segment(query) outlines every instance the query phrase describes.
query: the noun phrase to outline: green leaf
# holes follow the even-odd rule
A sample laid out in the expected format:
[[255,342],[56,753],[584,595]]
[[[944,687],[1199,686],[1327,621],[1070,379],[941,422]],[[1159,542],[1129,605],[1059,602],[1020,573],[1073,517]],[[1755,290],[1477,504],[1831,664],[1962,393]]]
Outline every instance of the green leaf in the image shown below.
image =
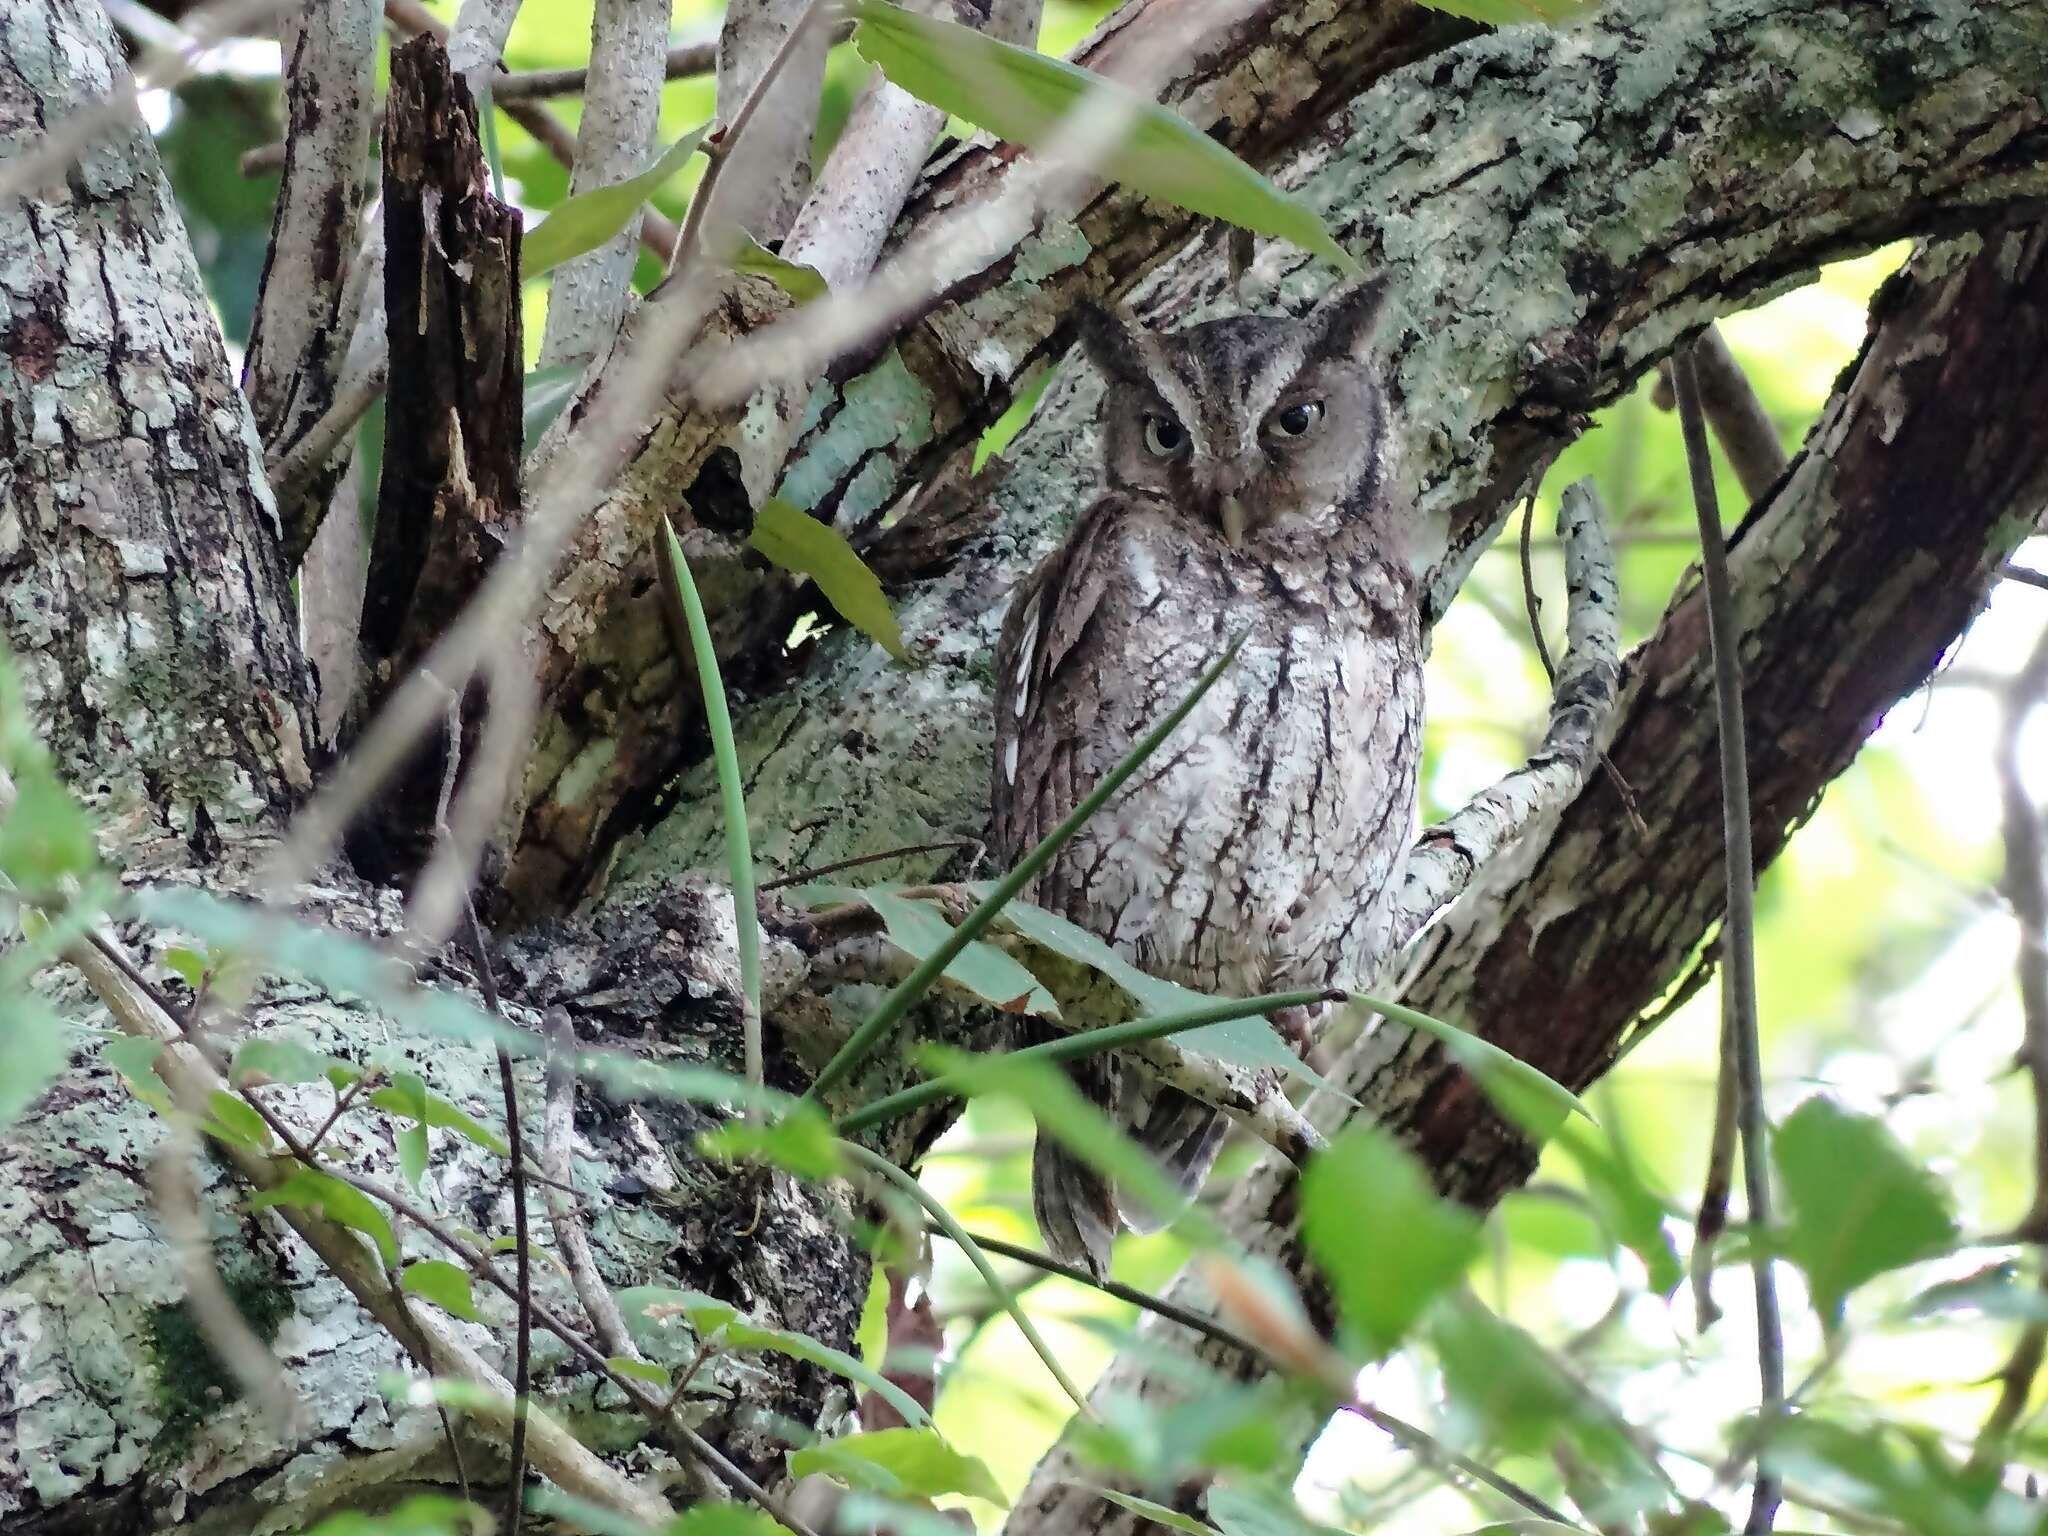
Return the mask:
[[382,1210],[360,1191],[330,1175],[301,1166],[279,1183],[252,1196],[248,1204],[253,1211],[284,1204],[309,1211],[371,1237],[387,1266],[397,1263],[398,1248],[390,1222]]
[[408,1185],[416,1191],[421,1188],[429,1160],[429,1145],[426,1128],[423,1124],[415,1123],[400,1128],[396,1135],[396,1148],[401,1171]]
[[237,1087],[261,1083],[296,1084],[320,1080],[337,1067],[347,1068],[352,1075],[355,1069],[349,1064],[287,1038],[258,1038],[244,1041],[235,1051],[229,1075],[230,1079]]
[[786,1170],[805,1180],[823,1180],[838,1176],[843,1171],[831,1122],[813,1105],[801,1103],[772,1124],[735,1120],[699,1136],[698,1147],[704,1156],[731,1161],[757,1160]]
[[427,1090],[422,1079],[415,1074],[399,1072],[393,1075],[393,1085],[368,1094],[369,1102],[379,1108],[419,1122],[427,1127],[452,1130],[474,1143],[500,1156],[509,1156],[510,1147],[504,1137],[475,1119],[443,1097]]
[[856,1334],[856,1353],[863,1363],[871,1368],[877,1368],[885,1362],[887,1351],[890,1284],[886,1265],[877,1262],[871,1264],[868,1288]]
[[1092,1490],[1108,1502],[1130,1511],[1153,1523],[1194,1536],[1217,1536],[1215,1528],[1154,1501],[1108,1488],[1097,1487]]
[[657,1286],[621,1289],[615,1296],[622,1318],[638,1344],[651,1355],[674,1349],[678,1341],[671,1321],[680,1318],[688,1324],[695,1340],[713,1340],[726,1351],[766,1351],[784,1354],[819,1366],[882,1396],[910,1425],[929,1425],[929,1416],[906,1392],[852,1356],[797,1332],[758,1327],[731,1305],[698,1292]]
[[551,1484],[541,1483],[529,1489],[526,1499],[527,1508],[562,1525],[587,1532],[594,1536],[657,1536],[658,1528],[624,1515],[609,1507],[566,1493]]
[[173,947],[166,950],[162,958],[164,965],[196,992],[206,980],[207,962],[205,956],[189,948]]
[[[1146,974],[1094,935],[1067,919],[1014,899],[1004,907],[999,924],[1053,952],[1106,976],[1131,996],[1145,1017],[1154,1017],[1183,1012],[1222,1000]],[[1303,1082],[1330,1092],[1348,1104],[1357,1102],[1313,1070],[1281,1039],[1266,1019],[1253,1016],[1202,1026],[1177,1037],[1184,1046],[1235,1065],[1279,1070]],[[970,893],[982,898],[994,887],[985,882],[969,885]]]
[[2023,1283],[2018,1265],[2006,1259],[1965,1277],[1932,1285],[1918,1293],[1900,1310],[1904,1318],[1917,1319],[1954,1311],[1976,1312],[1988,1318],[2029,1323],[2048,1323],[2048,1296],[2033,1281]]
[[164,1041],[124,1035],[108,1039],[102,1047],[103,1057],[120,1075],[136,1098],[161,1114],[171,1115],[175,1107],[161,1080],[155,1073],[155,1063],[164,1048]]
[[896,660],[907,658],[900,626],[877,578],[838,530],[779,498],[770,497],[758,509],[748,543],[778,567],[812,580],[840,617],[880,645]]
[[1802,1102],[1770,1140],[1787,1207],[1782,1240],[1784,1254],[1805,1272],[1815,1306],[1830,1329],[1839,1324],[1847,1294],[1877,1275],[1948,1251],[1956,1244],[1957,1228],[1947,1190],[1930,1171],[1917,1164],[1879,1119],[1849,1112],[1828,1098],[1817,1096]]
[[673,1385],[670,1373],[663,1367],[654,1363],[626,1356],[608,1357],[607,1364],[616,1372],[648,1383],[666,1391]]
[[1414,1159],[1374,1126],[1358,1124],[1343,1132],[1324,1152],[1312,1159],[1302,1177],[1302,1219],[1310,1250],[1332,1283],[1343,1319],[1375,1359],[1391,1351],[1437,1297],[1459,1282],[1480,1249],[1480,1223],[1475,1215],[1436,1196]]
[[271,1133],[269,1127],[255,1109],[241,1098],[225,1090],[216,1089],[209,1096],[208,1105],[212,1123],[202,1128],[218,1138],[259,1150],[267,1150],[271,1144]]
[[[993,945],[977,940],[968,944],[945,966],[944,976],[967,991],[1006,1012],[1058,1017],[1057,1003],[1024,966]],[[802,898],[866,904],[883,919],[890,942],[919,962],[934,954],[952,935],[952,925],[932,902],[909,899],[886,888],[810,886],[801,891]]]
[[470,1276],[463,1268],[447,1261],[429,1259],[417,1261],[407,1266],[401,1274],[400,1283],[402,1291],[420,1296],[453,1316],[480,1323],[485,1321],[476,1308]]
[[757,1508],[738,1504],[700,1504],[688,1510],[663,1527],[663,1536],[791,1536],[787,1528]]
[[1291,1492],[1284,1487],[1261,1488],[1254,1486],[1220,1485],[1210,1491],[1207,1507],[1223,1536],[1344,1536],[1337,1529],[1307,1520],[1301,1515]]
[[1667,1203],[1644,1183],[1640,1171],[1619,1140],[1605,1146],[1574,1124],[1562,1125],[1556,1139],[1578,1167],[1596,1212],[1616,1239],[1643,1260],[1654,1292],[1667,1298],[1682,1280],[1684,1273],[1671,1238],[1664,1226]]
[[1352,1000],[1392,1021],[1440,1040],[1454,1060],[1470,1073],[1499,1109],[1539,1142],[1548,1139],[1567,1116],[1575,1113],[1597,1126],[1597,1119],[1577,1096],[1528,1063],[1469,1032],[1407,1007],[1355,993]]
[[521,275],[529,279],[601,246],[624,229],[641,206],[685,165],[709,129],[707,124],[680,137],[648,169],[622,181],[570,196],[522,238]]
[[727,848],[729,877],[736,921],[737,943],[743,999],[748,1078],[753,1084],[761,1081],[761,985],[760,926],[748,823],[736,745],[717,654],[699,592],[673,524],[664,516],[661,526],[665,544],[668,598],[682,606],[699,683],[706,727],[711,740]]
[[582,362],[547,365],[524,375],[522,391],[522,448],[530,454],[547,430],[572,401],[588,364]]
[[0,1129],[4,1129],[33,1104],[68,1065],[71,1045],[67,1029],[39,997],[24,992],[0,1002]]
[[854,42],[861,53],[908,93],[1008,140],[1042,152],[1059,147],[1071,114],[1113,101],[1122,112],[1118,139],[1087,145],[1087,170],[1145,195],[1291,242],[1326,259],[1350,274],[1360,270],[1311,209],[1287,195],[1181,116],[1116,84],[1066,62],[1003,42],[956,23],[915,15],[883,0],[851,0],[846,12],[860,22]]
[[482,1536],[492,1528],[492,1517],[479,1506],[443,1495],[414,1495],[392,1508],[373,1515],[352,1511],[329,1516],[309,1529],[305,1536]]
[[769,251],[742,231],[740,250],[732,262],[736,270],[766,277],[777,284],[800,306],[829,294],[829,287],[823,276],[813,267],[790,261]]
[[1006,409],[983,433],[977,444],[970,472],[978,476],[990,459],[1001,456],[1028,423],[1045,391],[1060,370],[1062,359],[1056,359],[1035,366]]
[[884,1494],[933,1498],[948,1494],[963,1494],[1007,1508],[1009,1502],[985,1462],[951,1448],[933,1428],[897,1428],[847,1435],[794,1452],[789,1459],[791,1475],[799,1477],[821,1472],[853,1487]]
[[1557,24],[1585,10],[1588,0],[1423,0],[1430,8],[1495,27],[1503,27],[1528,23]]
[[16,802],[0,822],[0,875],[35,896],[54,891],[65,877],[84,878],[97,870],[98,858],[91,819],[62,785],[39,753],[34,763],[16,779]]

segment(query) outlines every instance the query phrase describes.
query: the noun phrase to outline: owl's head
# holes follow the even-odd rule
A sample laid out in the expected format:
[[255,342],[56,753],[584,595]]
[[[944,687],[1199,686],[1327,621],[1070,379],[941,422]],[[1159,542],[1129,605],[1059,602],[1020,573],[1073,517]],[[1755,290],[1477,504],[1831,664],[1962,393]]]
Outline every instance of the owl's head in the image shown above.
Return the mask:
[[1369,516],[1375,505],[1391,421],[1386,396],[1372,357],[1372,333],[1387,287],[1381,276],[1342,287],[1304,318],[1235,317],[1203,322],[1174,333],[1153,332],[1123,315],[1091,307],[1082,311],[1079,333],[1089,356],[1107,376],[1106,443],[1109,485],[1127,494],[1151,499],[1216,529],[1231,546],[1255,551],[1275,538],[1334,535],[1346,522]]

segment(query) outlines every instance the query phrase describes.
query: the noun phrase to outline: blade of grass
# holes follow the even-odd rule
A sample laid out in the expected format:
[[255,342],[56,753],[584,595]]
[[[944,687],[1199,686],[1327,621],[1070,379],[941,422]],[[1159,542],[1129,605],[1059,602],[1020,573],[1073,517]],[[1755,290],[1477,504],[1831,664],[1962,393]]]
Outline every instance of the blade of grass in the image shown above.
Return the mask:
[[812,1082],[804,1097],[811,1100],[829,1090],[866,1057],[962,950],[988,927],[998,914],[1161,745],[1196,706],[1234,660],[1246,637],[1240,634],[1179,705],[1162,720],[1073,811],[1005,876],[950,936],[890,992]]
[[[1289,1006],[1306,1006],[1341,995],[1319,990],[1269,994],[1242,1000],[1221,1000],[1204,1006],[1075,1033],[1007,1054],[1010,1059],[1033,1059],[1058,1062],[1239,1018],[1265,1014]],[[845,1137],[908,1113],[940,1099],[957,1095],[963,1086],[957,1076],[949,1074],[901,1090],[850,1113],[836,1124],[837,1133]]]
[[705,613],[681,545],[670,522],[664,519],[669,587],[685,616],[690,651],[694,656],[702,691],[707,727],[712,741],[726,834],[744,1000],[743,1024],[746,1079],[755,1088],[763,1083],[759,921],[743,789],[727,701]]
[[1086,1418],[1094,1418],[1083,1393],[1077,1388],[1024,1311],[1014,1292],[1002,1282],[980,1245],[915,1178],[891,1162],[857,1143],[842,1140],[839,1144],[844,1155],[893,1184],[920,1205],[945,1234],[969,1259],[1063,1390]]

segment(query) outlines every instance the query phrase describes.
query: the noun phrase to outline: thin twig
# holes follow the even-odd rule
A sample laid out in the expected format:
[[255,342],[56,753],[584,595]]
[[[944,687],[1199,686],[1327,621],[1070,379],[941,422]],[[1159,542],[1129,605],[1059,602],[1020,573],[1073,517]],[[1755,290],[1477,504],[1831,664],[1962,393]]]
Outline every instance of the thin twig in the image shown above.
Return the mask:
[[[1724,984],[1731,994],[1727,1015],[1737,1081],[1738,1114],[1749,1222],[1760,1231],[1770,1226],[1772,1207],[1759,1039],[1754,930],[1754,871],[1738,630],[1693,352],[1689,347],[1674,357],[1674,380],[1699,528],[1718,717],[1726,868],[1727,914],[1723,924]],[[1775,1424],[1783,1411],[1785,1388],[1782,1326],[1770,1253],[1757,1243],[1751,1259],[1755,1295],[1762,1423]],[[1744,1536],[1769,1536],[1781,1495],[1776,1477],[1759,1465]]]
[[1741,366],[1716,328],[1709,326],[1691,346],[1703,411],[1746,496],[1753,502],[1765,494],[1790,462],[1770,419]]
[[[1241,1352],[1279,1372],[1286,1368],[1257,1346],[1216,1319],[1112,1279],[1100,1278],[1027,1247],[978,1233],[967,1234],[985,1250],[1077,1282],[1162,1317]],[[1359,1399],[1342,1406],[1374,1425],[1436,1471],[1459,1473],[1489,1488],[1538,1517],[1568,1526],[1574,1524],[1562,1512],[1519,1484],[1454,1450],[1426,1431]],[[950,1238],[944,1229],[935,1225],[926,1228],[929,1235]]]
[[2006,562],[2000,566],[1998,574],[2003,579],[2048,590],[2048,572],[2037,571],[2014,562]]
[[801,870],[761,883],[757,889],[763,893],[807,882],[828,875],[880,862],[928,853],[974,849],[978,855],[987,846],[978,838],[958,838],[896,847],[874,853],[856,856]]
[[595,1259],[574,1202],[557,1191],[573,1192],[571,1150],[576,1082],[575,1064],[576,1048],[571,1019],[567,1011],[557,1005],[543,1012],[542,1027],[547,1046],[541,1161],[549,1176],[549,1191],[545,1196],[558,1250],[598,1342],[612,1358],[640,1359],[608,1286],[597,1271]]

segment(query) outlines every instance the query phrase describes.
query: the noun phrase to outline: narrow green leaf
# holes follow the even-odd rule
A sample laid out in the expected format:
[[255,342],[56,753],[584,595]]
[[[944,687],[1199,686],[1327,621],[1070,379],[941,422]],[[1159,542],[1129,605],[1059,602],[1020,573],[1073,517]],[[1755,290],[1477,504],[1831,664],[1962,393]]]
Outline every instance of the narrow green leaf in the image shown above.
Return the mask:
[[[1162,1018],[1230,1002],[1146,974],[1096,936],[1067,919],[1027,903],[1011,901],[997,920],[1005,927],[1062,956],[1099,972],[1132,996],[1147,1017]],[[1255,1011],[1230,1009],[1226,1017],[1187,1032],[1180,1043],[1233,1065],[1279,1070],[1311,1086],[1327,1090],[1348,1103],[1357,1102],[1308,1066],[1278,1035],[1266,1019]],[[987,881],[967,887],[977,897],[994,889]]]
[[224,1129],[226,1140],[258,1150],[267,1150],[271,1145],[271,1133],[269,1127],[255,1109],[237,1095],[216,1088],[210,1095],[208,1102],[209,1112],[214,1123],[203,1128],[219,1137]]
[[626,1356],[608,1357],[607,1364],[616,1372],[648,1383],[666,1391],[672,1386],[672,1379],[669,1372],[658,1364]]
[[509,1156],[509,1144],[502,1135],[481,1123],[445,1098],[426,1089],[423,1081],[414,1074],[396,1073],[392,1086],[377,1090],[368,1095],[369,1102],[376,1107],[414,1120],[427,1127],[450,1130],[500,1156]]
[[957,1222],[943,1204],[924,1190],[914,1177],[886,1159],[853,1142],[841,1142],[843,1154],[877,1174],[918,1204],[972,1262],[990,1292],[997,1298],[1053,1378],[1086,1417],[1091,1415],[1086,1399],[1043,1338],[1011,1288],[1004,1284],[978,1242]]
[[1547,1140],[1566,1116],[1575,1113],[1597,1127],[1598,1121],[1580,1098],[1536,1068],[1474,1034],[1401,1005],[1355,993],[1352,1001],[1400,1024],[1436,1038],[1487,1093],[1498,1108],[1538,1141]]
[[625,228],[636,211],[684,166],[709,129],[709,123],[679,138],[646,170],[622,181],[571,196],[523,237],[521,252],[522,277],[534,278],[569,260],[600,247]]
[[1154,1501],[1120,1491],[1096,1486],[1093,1491],[1108,1502],[1139,1515],[1144,1519],[1173,1530],[1187,1533],[1191,1536],[1217,1536],[1216,1528]]
[[991,458],[1001,456],[1030,421],[1046,389],[1060,371],[1061,359],[1053,359],[1034,368],[1002,414],[984,431],[977,444],[970,472],[978,476]]
[[1326,259],[1350,274],[1360,269],[1310,208],[1284,193],[1185,118],[1096,74],[949,21],[914,14],[884,0],[852,0],[845,10],[860,22],[855,39],[858,50],[906,92],[1008,140],[1041,152],[1059,147],[1071,115],[1107,98],[1119,104],[1125,125],[1115,141],[1088,144],[1086,169],[1153,198],[1291,242]]
[[834,527],[773,496],[760,505],[748,544],[783,570],[811,579],[836,613],[899,660],[907,658],[900,626],[877,577]]
[[1592,1204],[1616,1240],[1636,1254],[1646,1266],[1654,1292],[1667,1298],[1683,1279],[1684,1271],[1664,1222],[1667,1212],[1666,1202],[1646,1185],[1638,1167],[1618,1140],[1607,1146],[1569,1122],[1560,1128],[1556,1141],[1574,1161],[1585,1181]]
[[120,1075],[137,1098],[161,1113],[169,1114],[173,1107],[164,1085],[155,1072],[155,1064],[164,1047],[164,1041],[124,1035],[107,1040],[102,1048],[102,1056]]
[[477,1505],[444,1495],[413,1495],[393,1507],[371,1515],[352,1510],[328,1516],[308,1530],[305,1536],[485,1536],[493,1527],[492,1517]]
[[1332,1283],[1344,1321],[1375,1359],[1393,1350],[1431,1303],[1461,1279],[1480,1249],[1480,1223],[1475,1215],[1436,1196],[1413,1158],[1376,1127],[1360,1124],[1350,1127],[1310,1163],[1302,1178],[1302,1220],[1311,1251]]
[[934,1428],[897,1428],[842,1436],[792,1453],[789,1458],[790,1473],[799,1478],[815,1472],[831,1476],[851,1486],[885,1494],[933,1498],[948,1494],[963,1494],[1007,1508],[1010,1503],[985,1463],[948,1445]]
[[766,277],[777,284],[800,306],[827,295],[829,289],[825,279],[814,267],[790,261],[770,251],[742,231],[740,250],[732,262],[737,271]]
[[743,789],[732,727],[715,648],[700,597],[681,544],[671,523],[664,517],[662,525],[673,588],[684,609],[699,680],[708,732],[711,738],[724,819],[748,1036],[748,1080],[760,1082],[761,976],[759,918]]
[[476,1308],[470,1276],[463,1268],[447,1261],[429,1259],[417,1261],[407,1266],[401,1274],[400,1283],[402,1291],[420,1296],[453,1316],[480,1323],[485,1321]]
[[1847,1294],[1877,1275],[1950,1250],[1956,1241],[1957,1229],[1949,1193],[1932,1172],[1916,1162],[1879,1119],[1850,1112],[1826,1097],[1814,1096],[1800,1105],[1769,1140],[1785,1196],[1783,1252],[1806,1273],[1816,1310],[1830,1328],[1839,1324]]
[[[969,992],[1007,1012],[1058,1017],[1057,1003],[1029,971],[1007,954],[982,940],[966,945],[944,970],[944,976]],[[836,888],[840,899],[868,904],[884,921],[890,941],[915,960],[925,960],[951,937],[953,927],[933,903],[910,899],[883,888]]]
[[71,1044],[67,1029],[41,999],[25,993],[0,1002],[0,1129],[4,1129],[33,1104],[69,1064]]
[[522,448],[530,454],[547,430],[572,401],[587,366],[583,361],[544,366],[524,375],[522,391]]
[[1045,836],[984,898],[944,945],[923,961],[889,993],[815,1078],[804,1096],[812,1099],[826,1092],[870,1052],[967,944],[977,938],[1067,842],[1127,781],[1187,717],[1234,660],[1245,636],[1238,636],[1179,704],[1157,724],[1057,827]]
[[252,1196],[248,1203],[253,1211],[284,1204],[309,1211],[371,1237],[387,1266],[397,1263],[398,1248],[390,1222],[381,1209],[363,1193],[333,1176],[301,1166],[279,1183]]
[[422,1186],[429,1159],[429,1144],[425,1124],[415,1123],[400,1128],[396,1134],[396,1146],[401,1172],[409,1186],[417,1191]]
[[1586,8],[1588,0],[1423,0],[1430,8],[1495,27],[1503,27],[1527,23],[1556,24],[1571,18]]
[[759,1509],[748,1505],[702,1503],[688,1510],[663,1527],[663,1536],[791,1536],[787,1528]]

